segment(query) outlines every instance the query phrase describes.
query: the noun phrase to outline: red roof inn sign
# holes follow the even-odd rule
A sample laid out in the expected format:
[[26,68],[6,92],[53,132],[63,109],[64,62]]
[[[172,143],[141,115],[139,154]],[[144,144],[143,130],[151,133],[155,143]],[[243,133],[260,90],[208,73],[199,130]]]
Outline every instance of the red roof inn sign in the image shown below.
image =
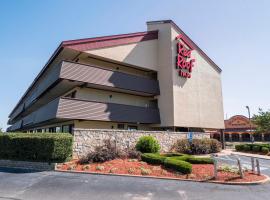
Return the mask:
[[187,42],[183,36],[184,35],[179,35],[176,37],[177,43],[177,52],[176,69],[180,70],[179,71],[179,76],[187,78],[191,78],[191,75],[192,69],[194,66],[195,59],[191,59],[191,53],[193,49],[191,45]]

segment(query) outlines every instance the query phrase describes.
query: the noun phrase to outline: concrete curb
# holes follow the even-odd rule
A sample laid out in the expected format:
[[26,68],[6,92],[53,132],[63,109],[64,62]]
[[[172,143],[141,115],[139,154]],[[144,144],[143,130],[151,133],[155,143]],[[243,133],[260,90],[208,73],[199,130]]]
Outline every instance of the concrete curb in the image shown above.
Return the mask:
[[266,156],[257,154],[253,154],[238,152],[233,152],[229,155],[239,155],[240,156],[251,157],[259,159],[270,160],[270,156]]
[[69,170],[63,170],[55,169],[56,172],[73,173],[89,174],[96,175],[100,175],[119,176],[127,177],[144,178],[148,178],[166,180],[170,180],[187,181],[191,182],[208,183],[220,184],[229,185],[258,185],[268,183],[270,180],[270,178],[266,175],[262,175],[266,178],[263,180],[252,182],[227,182],[208,180],[197,180],[187,179],[173,178],[165,177],[149,176],[135,175],[121,174],[103,173],[94,172],[78,171],[73,170],[67,171]]

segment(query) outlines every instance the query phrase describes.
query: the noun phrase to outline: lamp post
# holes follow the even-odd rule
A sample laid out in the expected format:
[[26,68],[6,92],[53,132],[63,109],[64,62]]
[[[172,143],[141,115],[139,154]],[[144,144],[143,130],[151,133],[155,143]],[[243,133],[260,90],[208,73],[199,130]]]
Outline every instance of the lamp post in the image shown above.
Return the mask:
[[246,106],[247,110],[248,110],[249,122],[250,128],[249,133],[250,131],[251,142],[254,143],[254,138],[251,132],[252,126],[251,128],[251,123],[250,110],[249,106]]

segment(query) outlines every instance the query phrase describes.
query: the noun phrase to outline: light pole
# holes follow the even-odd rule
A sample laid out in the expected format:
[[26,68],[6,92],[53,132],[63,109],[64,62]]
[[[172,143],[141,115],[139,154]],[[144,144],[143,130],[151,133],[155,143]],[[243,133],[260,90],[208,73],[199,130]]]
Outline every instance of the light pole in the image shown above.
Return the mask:
[[251,123],[250,110],[249,106],[246,106],[247,110],[248,110],[249,122],[250,128],[249,133],[250,131],[251,142],[254,143],[254,138],[251,132],[252,126],[251,128]]

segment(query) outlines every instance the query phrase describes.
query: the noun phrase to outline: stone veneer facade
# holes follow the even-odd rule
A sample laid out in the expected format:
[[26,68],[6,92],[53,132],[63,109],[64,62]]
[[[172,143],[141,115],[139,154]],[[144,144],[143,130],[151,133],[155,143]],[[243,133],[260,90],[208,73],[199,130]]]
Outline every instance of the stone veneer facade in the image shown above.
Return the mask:
[[[148,135],[152,135],[158,140],[161,147],[161,152],[168,152],[177,139],[184,139],[188,137],[188,133],[184,132],[180,132],[158,131],[139,131],[141,130],[136,131],[122,130],[100,129],[78,129],[74,128],[74,135],[73,158],[80,158],[86,155],[90,152],[94,151],[95,147],[99,146],[104,144],[104,140],[110,140],[116,142],[117,147],[121,149],[125,149],[134,147],[136,143],[141,136]],[[194,133],[193,138],[210,138],[210,134],[206,133]]]

